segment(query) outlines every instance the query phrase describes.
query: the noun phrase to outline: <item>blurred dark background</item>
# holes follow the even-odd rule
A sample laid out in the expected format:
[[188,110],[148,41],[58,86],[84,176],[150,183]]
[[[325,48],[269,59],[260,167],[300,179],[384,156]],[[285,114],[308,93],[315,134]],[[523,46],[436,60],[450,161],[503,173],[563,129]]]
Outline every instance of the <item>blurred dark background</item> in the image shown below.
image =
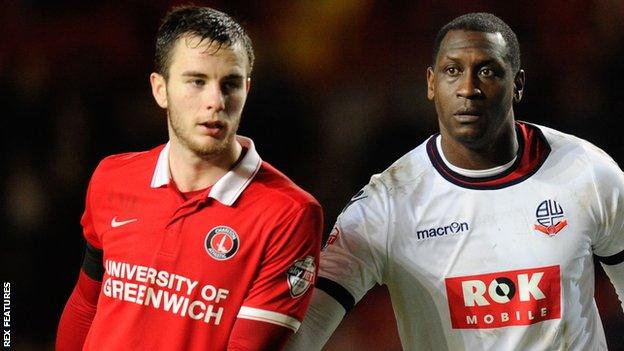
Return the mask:
[[[438,129],[432,104],[426,100],[425,70],[431,60],[432,42],[438,28],[459,14],[475,11],[493,12],[509,23],[519,37],[527,83],[524,100],[516,109],[516,118],[550,126],[594,142],[623,165],[624,145],[620,131],[624,107],[624,2],[616,0],[494,1],[475,1],[460,6],[459,1],[307,0],[228,1],[194,2],[226,11],[246,25],[254,42],[257,60],[240,134],[253,138],[262,156],[319,199],[326,211],[327,228],[331,226],[343,204],[370,178]],[[4,123],[2,141],[1,258],[2,280],[11,282],[12,343],[15,350],[52,350],[57,321],[78,274],[84,244],[79,223],[88,179],[100,158],[113,153],[148,149],[167,141],[165,116],[152,99],[147,75],[152,71],[153,41],[160,19],[175,1],[62,1],[27,0],[2,2],[0,15],[0,96]],[[392,313],[384,288],[375,288],[335,333],[326,350],[401,350]],[[611,285],[598,268],[596,295],[611,350],[624,350],[624,317]]]

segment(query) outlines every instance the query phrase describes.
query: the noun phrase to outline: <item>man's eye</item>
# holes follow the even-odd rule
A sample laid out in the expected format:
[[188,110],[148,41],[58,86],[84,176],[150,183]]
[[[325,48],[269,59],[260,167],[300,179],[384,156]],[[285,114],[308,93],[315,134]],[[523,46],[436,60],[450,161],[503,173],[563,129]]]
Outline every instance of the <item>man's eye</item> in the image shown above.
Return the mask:
[[459,74],[459,70],[455,67],[449,67],[445,69],[445,71],[448,75],[455,76]]
[[191,81],[191,82],[194,86],[201,87],[205,85],[205,81],[202,79],[195,79]]
[[482,77],[486,77],[487,78],[492,77],[494,76],[494,72],[492,69],[486,68],[484,68],[480,70],[479,73]]
[[229,92],[238,89],[240,86],[241,85],[237,82],[233,82],[229,81],[228,82],[224,82],[222,85],[222,90],[225,92]]

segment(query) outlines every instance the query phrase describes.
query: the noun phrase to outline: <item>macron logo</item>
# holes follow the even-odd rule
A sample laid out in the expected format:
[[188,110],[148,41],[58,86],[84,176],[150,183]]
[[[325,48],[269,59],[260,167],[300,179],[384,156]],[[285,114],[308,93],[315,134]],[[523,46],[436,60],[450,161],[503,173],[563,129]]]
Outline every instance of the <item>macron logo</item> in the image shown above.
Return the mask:
[[435,228],[426,229],[422,230],[417,230],[417,239],[419,240],[448,235],[451,234],[458,234],[469,230],[469,226],[467,222],[459,222],[455,221],[448,225]]

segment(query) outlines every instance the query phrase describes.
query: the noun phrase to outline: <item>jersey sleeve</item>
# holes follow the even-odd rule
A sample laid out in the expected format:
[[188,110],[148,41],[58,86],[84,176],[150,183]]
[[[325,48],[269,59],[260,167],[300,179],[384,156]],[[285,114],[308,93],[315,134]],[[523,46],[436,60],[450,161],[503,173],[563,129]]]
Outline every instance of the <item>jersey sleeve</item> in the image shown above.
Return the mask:
[[101,160],[95,169],[90,179],[86,194],[85,207],[83,214],[80,221],[83,231],[83,235],[86,241],[93,247],[97,249],[102,249],[101,233],[106,222],[105,218],[102,217],[102,212],[98,209],[108,202],[106,195],[108,186],[107,177],[108,172],[114,164],[111,160],[120,155],[112,155]]
[[382,283],[386,259],[389,211],[387,191],[384,185],[377,176],[373,176],[368,184],[350,200],[339,216],[333,230],[330,234],[327,245],[321,253],[321,265],[317,287],[333,297],[342,304],[347,311],[364,296],[366,292],[376,284]]
[[98,236],[96,232],[92,212],[92,197],[93,183],[94,181],[92,177],[88,187],[85,204],[85,209],[81,218],[80,222],[83,229],[83,235],[88,244],[98,249],[102,249],[102,245]]
[[81,270],[78,281],[67,302],[62,314],[58,325],[55,349],[59,351],[77,351],[82,349],[96,312],[98,298],[101,282],[93,279],[85,272]]
[[274,324],[241,318],[237,320],[233,328],[227,347],[227,351],[244,351],[267,350],[282,350],[289,339],[293,332],[291,329]]
[[318,269],[318,264],[323,222],[322,210],[319,205],[310,203],[297,210],[275,227],[270,237],[265,256],[259,268],[258,273],[240,310],[236,317],[276,324],[296,331],[300,325],[309,303]]
[[597,195],[597,204],[595,213],[598,223],[598,230],[593,245],[594,254],[597,255],[600,261],[605,264],[616,264],[624,262],[624,175],[622,171],[614,161],[604,153],[602,153],[595,158],[596,162],[593,170],[595,187]]

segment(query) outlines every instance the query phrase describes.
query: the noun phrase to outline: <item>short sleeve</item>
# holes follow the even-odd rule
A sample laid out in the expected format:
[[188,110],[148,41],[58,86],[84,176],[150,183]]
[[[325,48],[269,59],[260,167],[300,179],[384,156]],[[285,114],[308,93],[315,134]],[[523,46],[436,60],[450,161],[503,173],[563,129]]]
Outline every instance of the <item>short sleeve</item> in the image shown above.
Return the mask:
[[85,209],[81,218],[80,222],[83,229],[83,235],[86,241],[92,246],[98,249],[102,249],[102,245],[100,241],[99,237],[96,232],[93,218],[92,213],[92,197],[93,186],[95,174],[90,181],[87,191],[85,205]]
[[283,326],[296,331],[300,325],[309,304],[316,276],[318,272],[319,253],[322,236],[323,220],[322,210],[319,205],[310,203],[301,208],[277,225],[271,235],[265,256],[258,271],[258,275],[255,279],[237,317],[271,323]]
[[[624,175],[616,163],[605,154],[596,157],[596,161],[600,161],[594,168],[594,180],[597,196],[598,205],[596,210],[598,222],[598,229],[593,246],[594,253],[598,256],[603,263],[610,264],[616,264],[624,261]],[[617,259],[620,262],[612,262]]]
[[[323,287],[319,281],[320,288],[341,302],[347,311],[356,303],[377,283],[382,283],[386,258],[389,212],[386,187],[374,175],[370,183],[354,196],[345,207],[339,217],[328,239],[328,243],[321,253],[321,267],[319,276],[323,281]],[[353,299],[350,303],[340,296],[345,295],[341,288],[345,289]]]

